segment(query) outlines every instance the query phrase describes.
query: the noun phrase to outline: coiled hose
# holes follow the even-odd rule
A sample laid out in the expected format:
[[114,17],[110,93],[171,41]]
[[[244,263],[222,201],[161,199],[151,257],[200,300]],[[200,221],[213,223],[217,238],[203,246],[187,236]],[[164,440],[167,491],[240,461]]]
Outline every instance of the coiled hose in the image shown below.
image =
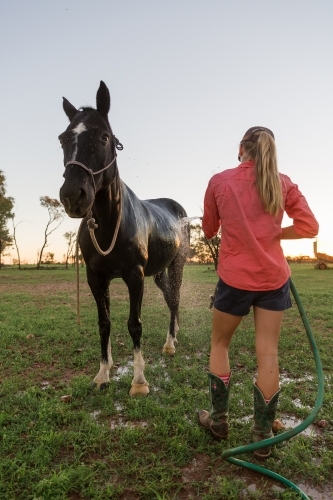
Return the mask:
[[282,476],[269,470],[255,464],[234,458],[235,456],[276,444],[289,439],[300,433],[312,423],[318,414],[323,403],[324,393],[324,377],[321,362],[316,344],[312,333],[311,328],[302,304],[294,284],[291,279],[290,284],[292,293],[296,303],[304,326],[306,331],[315,362],[318,381],[318,391],[315,406],[311,413],[303,422],[292,429],[273,437],[262,441],[239,447],[227,450],[222,453],[222,458],[233,464],[253,470],[283,483],[288,487],[300,494],[302,499],[310,500],[308,496],[296,485]]

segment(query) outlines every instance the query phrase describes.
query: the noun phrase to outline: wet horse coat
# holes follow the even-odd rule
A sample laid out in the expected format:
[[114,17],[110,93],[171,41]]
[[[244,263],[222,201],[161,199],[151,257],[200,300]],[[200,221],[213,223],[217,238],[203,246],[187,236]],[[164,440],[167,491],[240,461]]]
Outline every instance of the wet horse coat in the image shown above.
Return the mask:
[[[109,286],[112,279],[121,276],[128,288],[130,303],[128,330],[132,338],[134,350],[134,373],[130,395],[147,394],[150,389],[144,375],[144,361],[140,346],[142,331],[140,318],[145,276],[153,276],[155,283],[162,291],[170,312],[169,328],[163,352],[174,355],[176,336],[178,329],[178,311],[183,270],[189,246],[189,226],[186,222],[186,211],[175,201],[167,198],[140,200],[120,178],[116,158],[116,149],[123,148],[112,132],[108,119],[110,100],[108,88],[102,81],[96,95],[97,109],[88,107],[77,110],[67,99],[63,99],[63,108],[70,121],[70,125],[59,137],[64,152],[65,180],[60,190],[60,198],[69,217],[86,219],[89,225],[83,223],[79,236],[79,243],[86,265],[87,281],[97,304],[101,351],[100,369],[94,380],[94,384],[101,388],[108,384],[112,360],[110,336],[111,331]],[[96,238],[96,244],[91,240]]]

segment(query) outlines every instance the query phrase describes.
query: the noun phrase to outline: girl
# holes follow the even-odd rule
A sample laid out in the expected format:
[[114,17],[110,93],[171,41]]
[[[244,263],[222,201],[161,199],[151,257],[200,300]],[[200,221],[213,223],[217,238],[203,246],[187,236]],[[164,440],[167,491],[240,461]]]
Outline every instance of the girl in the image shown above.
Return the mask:
[[[209,182],[205,195],[202,227],[207,240],[216,235],[220,226],[222,235],[219,254],[218,273],[219,279],[216,290],[213,312],[210,361],[209,386],[212,407],[210,411],[200,410],[198,415],[200,425],[209,430],[216,439],[226,438],[228,434],[228,403],[230,384],[229,346],[234,333],[243,318],[253,306],[258,375],[254,387],[254,417],[253,438],[255,442],[272,437],[272,424],[274,420],[280,391],[279,386],[278,343],[284,310],[291,308],[290,291],[290,269],[284,257],[280,243],[280,239],[313,238],[318,234],[319,226],[304,197],[290,178],[278,172],[274,133],[265,127],[252,127],[245,134],[239,145],[239,166],[214,175]],[[253,452],[259,458],[267,458],[271,453],[270,446]],[[284,210],[293,221],[293,225],[281,229]]]

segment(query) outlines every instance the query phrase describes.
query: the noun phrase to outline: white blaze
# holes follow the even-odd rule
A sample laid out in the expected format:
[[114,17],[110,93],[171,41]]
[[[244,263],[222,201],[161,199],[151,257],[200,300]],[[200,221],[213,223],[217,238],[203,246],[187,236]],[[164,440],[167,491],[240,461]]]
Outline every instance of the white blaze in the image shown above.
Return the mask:
[[86,126],[82,123],[79,123],[72,131],[74,135],[74,141],[73,141],[75,145],[72,156],[72,160],[76,160],[76,158],[78,147],[78,136],[83,132],[87,130]]

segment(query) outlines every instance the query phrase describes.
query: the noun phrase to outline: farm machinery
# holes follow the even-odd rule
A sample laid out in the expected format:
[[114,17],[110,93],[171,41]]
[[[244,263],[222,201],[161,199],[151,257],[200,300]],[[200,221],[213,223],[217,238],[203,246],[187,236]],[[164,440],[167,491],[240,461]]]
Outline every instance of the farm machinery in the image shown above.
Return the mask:
[[322,270],[326,270],[328,267],[328,265],[333,265],[333,256],[326,253],[320,252],[318,252],[318,240],[314,241],[313,246],[314,254],[317,260],[317,263],[315,264],[315,268]]

